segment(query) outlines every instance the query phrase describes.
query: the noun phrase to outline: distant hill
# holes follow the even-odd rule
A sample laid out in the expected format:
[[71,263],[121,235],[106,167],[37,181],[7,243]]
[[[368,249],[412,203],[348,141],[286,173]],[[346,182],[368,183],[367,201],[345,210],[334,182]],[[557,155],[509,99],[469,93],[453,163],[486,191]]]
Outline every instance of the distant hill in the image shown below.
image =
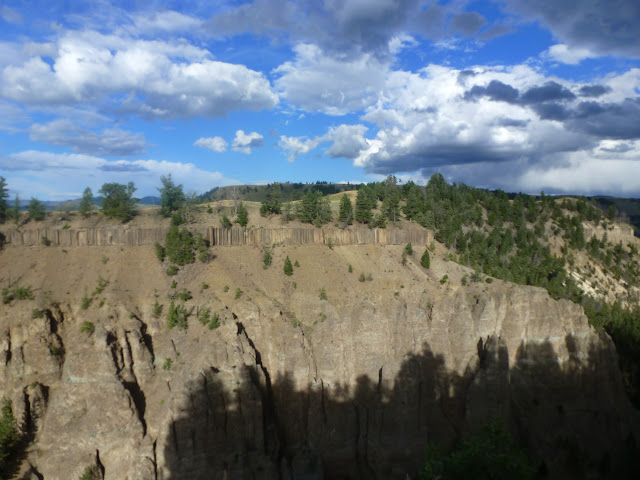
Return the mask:
[[610,205],[614,205],[620,217],[634,227],[635,235],[640,237],[640,199],[622,198],[603,196],[598,196],[596,197],[592,197],[601,209],[605,211],[609,208]]

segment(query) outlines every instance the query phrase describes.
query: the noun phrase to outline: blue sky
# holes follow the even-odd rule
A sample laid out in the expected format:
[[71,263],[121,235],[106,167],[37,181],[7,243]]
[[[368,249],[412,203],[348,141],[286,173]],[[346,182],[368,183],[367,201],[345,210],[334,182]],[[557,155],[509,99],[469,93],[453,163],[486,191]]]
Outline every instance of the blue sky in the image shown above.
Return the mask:
[[104,182],[135,182],[140,196],[156,194],[160,176],[170,174],[187,190],[200,193],[216,186],[279,181],[375,181],[391,175],[424,184],[435,171],[449,179],[481,187],[536,193],[605,194],[640,198],[640,7],[638,0],[449,0],[269,0],[213,2],[64,2],[7,0],[0,3],[0,175],[6,178],[12,195],[57,200],[79,197],[87,185],[96,192]]

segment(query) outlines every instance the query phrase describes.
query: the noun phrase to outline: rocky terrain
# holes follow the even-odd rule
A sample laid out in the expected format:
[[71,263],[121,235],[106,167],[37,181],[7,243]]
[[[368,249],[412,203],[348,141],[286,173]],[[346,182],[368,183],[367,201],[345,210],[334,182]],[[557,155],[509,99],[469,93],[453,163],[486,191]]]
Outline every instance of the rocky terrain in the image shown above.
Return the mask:
[[[357,478],[417,478],[428,443],[448,448],[490,420],[501,419],[518,442],[527,447],[537,472],[544,478],[631,478],[638,458],[640,417],[626,397],[613,343],[607,335],[591,328],[580,306],[565,300],[555,301],[542,289],[499,281],[461,284],[473,271],[446,259],[447,249],[435,243],[429,270],[420,266],[421,245],[402,265],[403,244],[372,243],[348,244],[277,242],[210,246],[208,262],[184,265],[174,277],[166,274],[168,263],[157,260],[153,245],[46,246],[32,242],[31,246],[7,244],[0,254],[1,287],[31,286],[32,298],[0,305],[0,396],[10,397],[23,439],[19,455],[11,462],[13,478],[77,479],[91,466],[101,479],[280,478],[284,479]],[[172,297],[179,305],[181,293],[188,316],[185,325],[169,329],[166,321]],[[296,263],[292,277],[283,273],[285,257]],[[271,253],[271,265],[264,269],[264,250]]]

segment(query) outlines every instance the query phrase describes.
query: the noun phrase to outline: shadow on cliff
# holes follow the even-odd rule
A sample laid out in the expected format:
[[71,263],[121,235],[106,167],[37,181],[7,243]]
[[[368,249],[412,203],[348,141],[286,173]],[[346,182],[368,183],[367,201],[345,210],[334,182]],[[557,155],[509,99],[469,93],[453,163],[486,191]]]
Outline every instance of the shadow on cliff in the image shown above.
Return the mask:
[[584,352],[570,335],[564,340],[569,356],[560,363],[550,343],[522,344],[510,369],[507,348],[498,338],[479,339],[477,360],[462,375],[446,370],[443,357],[434,355],[426,343],[420,354],[406,355],[395,378],[386,378],[383,366],[375,379],[361,375],[353,385],[328,384],[319,378],[303,390],[296,390],[289,374],[272,379],[256,350],[256,365],[239,367],[233,376],[211,367],[189,386],[190,395],[173,424],[164,452],[167,470],[160,470],[157,478],[172,479],[396,479],[417,478],[430,442],[448,451],[489,421],[502,421],[518,444],[527,450],[539,478],[634,478],[640,466],[638,412],[632,409],[625,396],[612,348],[606,340]]

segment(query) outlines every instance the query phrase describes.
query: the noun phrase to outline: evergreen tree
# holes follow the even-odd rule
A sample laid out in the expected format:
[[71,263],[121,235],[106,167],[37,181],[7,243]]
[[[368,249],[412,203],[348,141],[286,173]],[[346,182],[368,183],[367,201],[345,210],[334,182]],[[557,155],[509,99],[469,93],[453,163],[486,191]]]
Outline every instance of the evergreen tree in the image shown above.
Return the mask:
[[339,221],[344,222],[348,225],[353,224],[353,206],[351,201],[347,194],[343,194],[340,202],[339,215]]
[[9,213],[9,205],[7,201],[9,195],[6,180],[4,177],[0,176],[0,223],[4,223],[8,217]]
[[284,271],[285,275],[289,276],[293,275],[293,267],[291,262],[288,256],[287,256],[284,263]]
[[102,211],[105,216],[114,217],[124,222],[128,221],[134,216],[136,200],[132,198],[133,193],[135,192],[136,188],[133,182],[129,182],[127,185],[115,183],[104,183],[98,193],[103,196],[102,205]]
[[44,220],[45,216],[45,209],[44,204],[40,201],[33,197],[32,197],[28,205],[28,213],[31,220],[37,221]]
[[93,194],[91,188],[87,187],[84,191],[79,207],[79,211],[85,218],[90,214],[94,207],[94,199]]
[[355,216],[355,220],[356,220],[362,223],[368,223],[372,220],[372,216],[370,200],[368,194],[366,187],[363,187],[358,190],[356,201]]
[[425,249],[425,250],[421,258],[421,264],[425,269],[429,269],[430,267],[430,257],[428,249]]
[[182,265],[195,262],[195,257],[193,251],[195,244],[192,234],[185,229],[180,229],[175,225],[171,225],[167,233],[165,243],[165,252],[170,261],[178,265]]
[[322,195],[319,191],[313,190],[308,190],[299,205],[297,216],[300,221],[308,223],[313,223],[319,215],[319,202]]
[[0,423],[0,473],[4,473],[5,461],[11,454],[14,448],[17,444],[19,440],[19,435],[14,414],[12,408],[11,400],[5,397],[2,400]]
[[268,214],[280,214],[282,207],[282,198],[281,187],[279,183],[274,183],[261,205],[260,212],[262,216],[266,216]]
[[177,185],[173,182],[171,174],[167,176],[161,176],[162,187],[158,189],[161,195],[161,203],[160,214],[166,218],[170,216],[175,211],[182,207],[185,201],[185,197],[182,185]]
[[390,188],[387,192],[384,200],[382,206],[382,213],[391,221],[395,224],[400,216],[400,212],[399,201],[400,201],[399,192],[394,188]]
[[242,201],[241,200],[238,206],[237,216],[236,220],[238,224],[244,227],[248,224],[248,212]]

